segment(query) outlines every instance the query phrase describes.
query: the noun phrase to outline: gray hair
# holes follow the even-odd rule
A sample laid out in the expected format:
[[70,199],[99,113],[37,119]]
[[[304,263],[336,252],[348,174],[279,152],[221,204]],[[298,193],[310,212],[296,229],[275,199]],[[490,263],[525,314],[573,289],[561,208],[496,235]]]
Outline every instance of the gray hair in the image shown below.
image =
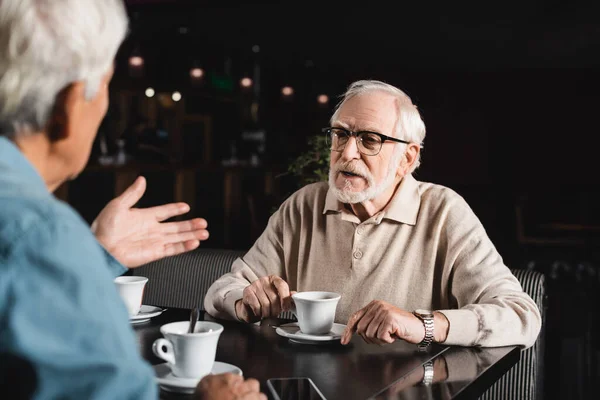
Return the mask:
[[69,84],[80,81],[85,82],[85,97],[90,100],[97,94],[103,77],[111,68],[117,51],[127,32],[128,18],[122,0],[0,0],[0,136],[15,137],[45,130],[57,96]]
[[[425,138],[426,131],[424,123],[419,112],[409,96],[401,90],[389,84],[376,80],[359,80],[349,85],[345,93],[341,96],[341,100],[336,106],[335,111],[330,120],[331,124],[338,119],[340,109],[345,102],[354,97],[362,94],[379,91],[387,93],[397,98],[398,110],[399,115],[394,134],[395,137],[415,143],[421,146]],[[420,164],[420,152],[419,157],[413,165],[410,172],[413,172]]]

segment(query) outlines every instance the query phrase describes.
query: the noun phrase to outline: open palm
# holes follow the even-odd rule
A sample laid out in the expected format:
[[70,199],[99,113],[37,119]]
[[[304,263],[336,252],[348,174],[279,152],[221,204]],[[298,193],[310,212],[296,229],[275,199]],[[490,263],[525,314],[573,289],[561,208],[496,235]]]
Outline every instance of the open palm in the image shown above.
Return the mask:
[[167,256],[171,256],[192,250],[198,247],[201,241],[208,238],[207,224],[206,220],[199,218],[175,222],[163,222],[170,218],[187,213],[191,207],[184,203],[174,203],[143,209],[133,207],[142,197],[146,189],[146,179],[140,176],[124,193],[108,203],[92,224],[92,230],[99,242],[120,262],[127,267],[134,268]]

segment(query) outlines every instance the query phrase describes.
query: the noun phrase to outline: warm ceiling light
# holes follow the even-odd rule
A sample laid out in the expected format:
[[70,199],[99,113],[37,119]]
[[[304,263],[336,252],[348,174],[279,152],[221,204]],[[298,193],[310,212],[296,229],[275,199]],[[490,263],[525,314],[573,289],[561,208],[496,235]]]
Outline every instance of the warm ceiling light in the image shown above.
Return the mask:
[[203,77],[204,73],[203,69],[199,68],[195,67],[197,68],[192,68],[190,71],[190,76],[193,78],[199,79],[199,78]]
[[294,92],[293,88],[289,86],[286,86],[282,88],[282,94],[285,96],[291,96]]
[[328,96],[324,94],[320,94],[317,99],[318,103],[323,104],[327,104],[329,100]]
[[145,90],[145,95],[149,98],[153,97],[155,94],[155,90],[152,88],[150,87]]
[[241,86],[247,88],[251,86],[252,86],[252,79],[248,77],[243,77],[240,82]]
[[129,63],[131,66],[138,67],[142,66],[144,64],[144,60],[142,57],[138,56],[133,56],[129,58]]
[[181,93],[177,91],[174,91],[172,95],[172,100],[176,102],[180,101],[182,97]]

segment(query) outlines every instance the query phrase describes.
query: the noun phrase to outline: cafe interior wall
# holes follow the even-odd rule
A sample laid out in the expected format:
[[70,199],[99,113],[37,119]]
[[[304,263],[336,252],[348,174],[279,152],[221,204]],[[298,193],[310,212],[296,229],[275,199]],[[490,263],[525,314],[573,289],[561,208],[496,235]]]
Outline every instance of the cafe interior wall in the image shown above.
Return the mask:
[[[435,13],[423,5],[406,5],[401,13],[374,2],[366,15],[364,8],[334,8],[286,5],[276,2],[214,3],[160,2],[130,2],[131,33],[118,54],[111,96],[114,105],[132,93],[143,103],[148,86],[168,97],[178,90],[189,114],[211,117],[210,167],[200,166],[195,177],[195,202],[189,215],[208,218],[212,236],[203,246],[248,249],[264,226],[271,212],[298,185],[293,176],[284,174],[293,160],[309,149],[308,142],[324,126],[346,84],[358,79],[381,79],[405,90],[417,105],[428,128],[420,168],[416,173],[417,179],[444,184],[464,196],[483,223],[491,238],[511,268],[563,260],[576,264],[585,261],[597,266],[600,217],[600,181],[597,164],[598,107],[600,103],[600,36],[598,4],[529,1],[439,6]],[[244,130],[261,128],[266,132],[265,152],[261,153],[260,168],[241,167],[238,210],[232,214],[226,209],[223,188],[232,143],[238,143],[238,157],[249,162],[241,136]],[[69,201],[90,222],[114,192],[114,176],[91,168],[69,186]],[[148,172],[149,186],[141,207],[172,201],[173,175],[167,171]],[[578,380],[562,378],[558,360],[548,356],[547,389],[575,398],[589,388]],[[114,152],[125,123],[112,106],[103,126],[110,151]],[[593,362],[583,365],[580,359],[572,360],[571,370],[598,375],[600,360],[597,343],[592,342]],[[135,51],[145,59],[142,73],[133,76],[128,62]],[[262,177],[266,169],[274,175],[273,188],[266,197]],[[249,75],[261,89],[242,90],[240,80]],[[253,103],[259,104],[258,120],[250,127],[247,116]],[[202,81],[191,81],[189,69],[200,66],[205,74]],[[590,296],[587,307],[594,314],[598,299]],[[98,161],[100,145],[97,141],[90,166]],[[293,88],[294,94],[285,98],[281,91],[285,85]],[[329,96],[328,104],[316,103],[320,93]],[[206,149],[197,152],[201,165]],[[254,64],[260,65],[260,76],[255,75]],[[561,347],[560,338],[547,341]],[[567,323],[558,317],[554,324]]]

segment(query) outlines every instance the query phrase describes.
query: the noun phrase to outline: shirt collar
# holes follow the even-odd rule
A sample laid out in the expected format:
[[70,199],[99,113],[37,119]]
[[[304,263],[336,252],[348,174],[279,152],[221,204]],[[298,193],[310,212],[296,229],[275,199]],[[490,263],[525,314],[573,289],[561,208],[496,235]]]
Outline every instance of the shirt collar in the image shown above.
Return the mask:
[[30,189],[41,190],[48,193],[47,187],[44,181],[32,164],[26,158],[14,143],[4,136],[0,136],[0,175],[7,178],[11,175],[20,177],[15,182],[17,185],[27,187]]
[[407,174],[403,178],[397,191],[391,201],[383,212],[385,214],[381,217],[411,225],[415,225],[416,223],[421,201],[421,196],[418,183],[412,175],[413,174]]
[[[412,174],[406,174],[402,180],[393,198],[386,208],[375,216],[375,221],[378,225],[384,218],[411,225],[415,225],[420,207],[421,199],[418,183]],[[342,213],[342,219],[360,223],[360,220],[352,213],[346,209],[344,203],[340,202],[331,190],[328,190],[324,207],[323,214],[330,212]]]

